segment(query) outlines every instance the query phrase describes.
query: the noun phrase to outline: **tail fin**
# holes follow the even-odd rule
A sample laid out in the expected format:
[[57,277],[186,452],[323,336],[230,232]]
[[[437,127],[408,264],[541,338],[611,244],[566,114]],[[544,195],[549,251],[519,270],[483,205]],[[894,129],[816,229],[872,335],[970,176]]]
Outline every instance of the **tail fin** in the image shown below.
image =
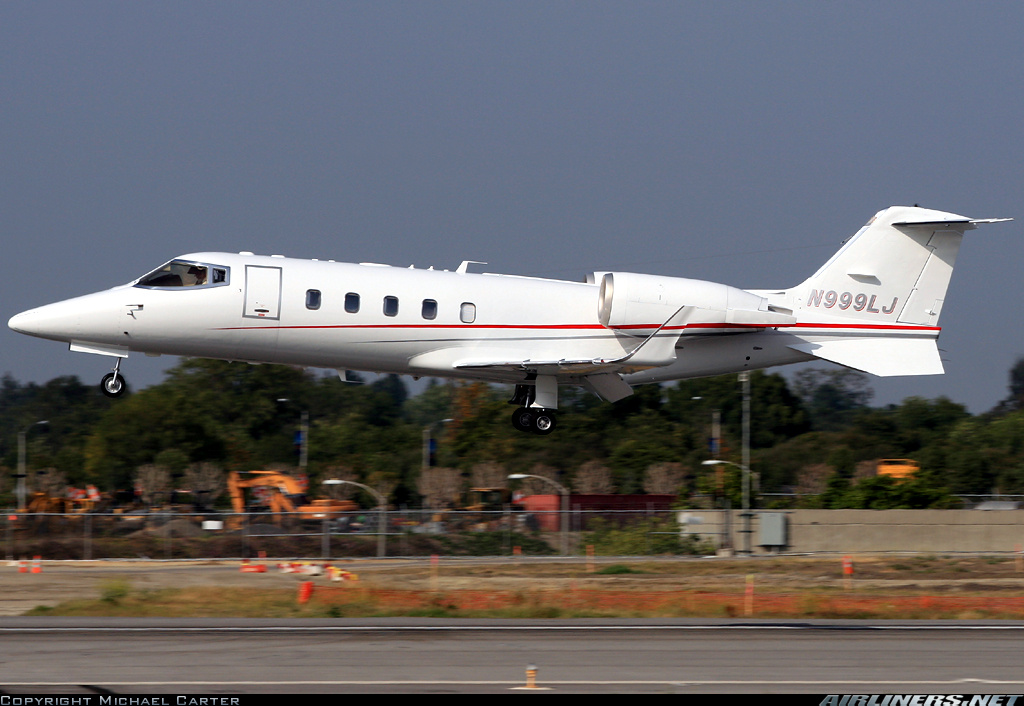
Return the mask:
[[819,335],[801,335],[808,343],[791,346],[807,353],[877,375],[937,374],[943,372],[935,341],[939,332],[937,325],[964,232],[976,228],[978,224],[1012,219],[970,219],[959,215],[916,207],[891,207],[879,212],[809,279],[789,291],[791,301],[797,306],[800,327],[808,332],[820,327]]

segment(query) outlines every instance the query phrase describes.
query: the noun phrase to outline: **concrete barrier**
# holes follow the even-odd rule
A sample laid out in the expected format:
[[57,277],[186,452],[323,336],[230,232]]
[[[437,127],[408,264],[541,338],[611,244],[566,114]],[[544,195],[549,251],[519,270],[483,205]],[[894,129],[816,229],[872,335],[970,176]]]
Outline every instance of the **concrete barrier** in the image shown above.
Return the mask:
[[[1024,544],[1024,510],[786,510],[753,510],[750,522],[750,545],[753,553],[858,552],[1009,552]],[[682,533],[698,535],[720,548],[743,548],[743,521],[740,511],[687,510],[678,512]],[[785,513],[785,544],[781,546],[762,546],[761,517],[765,513]]]

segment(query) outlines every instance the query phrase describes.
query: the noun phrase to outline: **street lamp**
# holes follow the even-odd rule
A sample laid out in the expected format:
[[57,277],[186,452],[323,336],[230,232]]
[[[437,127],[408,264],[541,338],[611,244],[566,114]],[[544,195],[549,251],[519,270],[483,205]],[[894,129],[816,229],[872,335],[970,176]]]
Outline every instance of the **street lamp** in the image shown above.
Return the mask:
[[701,462],[703,466],[730,465],[740,469],[742,474],[742,511],[741,516],[744,520],[744,527],[741,532],[743,535],[743,553],[750,554],[750,535],[751,531],[750,526],[750,484],[751,472],[748,466],[724,460],[713,459]]
[[29,431],[36,426],[49,424],[48,420],[42,420],[36,422],[18,433],[17,439],[18,443],[18,479],[16,492],[19,512],[24,512],[26,508],[26,488],[25,484],[26,472],[26,438]]
[[534,478],[549,483],[557,488],[561,498],[561,533],[562,555],[568,555],[568,531],[569,509],[569,497],[570,491],[559,483],[547,477],[529,474],[517,474],[509,474],[507,478],[511,480],[521,480],[529,478]]
[[[299,451],[299,460],[298,465],[304,473],[308,464],[308,438],[309,416],[308,411],[304,410],[300,412]],[[278,398],[276,401],[281,404],[291,402],[290,398]]]
[[430,456],[432,436],[432,429],[437,425],[449,423],[455,421],[454,418],[446,418],[427,424],[422,431],[422,456],[421,467],[424,471],[430,467]]
[[354,481],[337,479],[329,479],[322,481],[322,485],[341,485],[346,484],[356,486],[365,490],[372,494],[378,503],[378,557],[384,557],[386,553],[385,540],[386,542],[386,499],[379,492],[368,486]]

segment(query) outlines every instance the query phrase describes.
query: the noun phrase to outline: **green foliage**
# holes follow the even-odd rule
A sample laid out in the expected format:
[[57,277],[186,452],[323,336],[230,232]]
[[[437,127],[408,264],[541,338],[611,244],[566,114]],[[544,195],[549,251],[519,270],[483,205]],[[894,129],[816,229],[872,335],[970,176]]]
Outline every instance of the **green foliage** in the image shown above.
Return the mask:
[[957,508],[963,505],[944,488],[936,485],[924,478],[896,479],[890,476],[880,476],[865,478],[853,483],[838,473],[830,478],[827,491],[821,498],[822,506],[831,509],[904,509]]
[[584,543],[594,547],[594,554],[608,556],[629,556],[671,554],[676,555],[713,553],[714,550],[691,535],[682,535],[678,524],[673,517],[643,519],[624,527],[598,518],[589,522],[590,531],[585,534]]
[[102,582],[100,588],[100,595],[103,602],[114,605],[118,604],[129,595],[131,588],[130,582],[126,579],[112,579]]
[[[184,467],[209,461],[226,470],[251,470],[275,464],[297,466],[296,436],[302,417],[308,420],[309,475],[314,496],[325,474],[344,467],[359,482],[386,482],[392,503],[419,507],[418,481],[425,428],[437,442],[437,464],[458,469],[466,479],[477,463],[498,463],[509,473],[528,473],[539,464],[552,469],[553,479],[568,486],[584,461],[596,461],[610,468],[616,492],[642,493],[645,473],[654,463],[678,463],[688,478],[686,486],[738,507],[740,500],[739,474],[735,467],[705,468],[713,413],[721,418],[721,459],[739,462],[742,398],[736,374],[684,381],[672,386],[642,385],[632,396],[610,405],[577,388],[562,388],[558,430],[544,437],[516,432],[511,426],[510,388],[479,383],[431,382],[423,393],[411,398],[401,378],[387,375],[367,384],[346,384],[333,375],[318,375],[284,366],[254,365],[206,360],[182,360],[162,383],[113,401],[72,377],[57,378],[43,385],[22,385],[7,374],[0,382],[0,495],[10,498],[18,432],[26,430],[29,472],[54,467],[76,486],[94,483],[105,491],[130,489],[138,466],[156,464],[170,469],[180,484]],[[751,375],[751,469],[760,480],[760,492],[775,493],[797,486],[810,467],[822,479],[829,470],[856,479],[879,458],[913,458],[923,467],[919,479],[897,491],[880,481],[843,487],[837,479],[819,501],[826,506],[934,506],[948,502],[947,493],[1024,493],[1024,411],[1016,401],[1024,379],[1024,358],[1010,373],[1010,397],[990,414],[972,417],[963,406],[947,399],[909,398],[899,405],[870,409],[871,391],[862,375],[844,370],[800,371],[791,386],[782,375],[755,370]],[[699,498],[679,498],[682,505],[707,502]]]
[[638,574],[646,573],[645,572],[634,569],[624,564],[613,564],[599,569],[594,573],[601,575],[615,575]]
[[470,556],[495,556],[512,555],[514,547],[519,547],[525,555],[551,555],[557,553],[549,544],[536,537],[519,533],[483,532],[466,532],[450,535],[439,535],[436,540],[443,548],[446,554]]

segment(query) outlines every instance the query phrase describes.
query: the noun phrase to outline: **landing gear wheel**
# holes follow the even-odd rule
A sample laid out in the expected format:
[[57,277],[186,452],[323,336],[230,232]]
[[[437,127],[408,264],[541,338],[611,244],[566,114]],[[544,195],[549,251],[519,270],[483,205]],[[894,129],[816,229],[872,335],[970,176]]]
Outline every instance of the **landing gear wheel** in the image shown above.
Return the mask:
[[519,408],[512,414],[512,424],[514,428],[520,431],[527,432],[533,431],[534,427],[534,413],[526,408]]
[[104,395],[112,398],[116,398],[122,396],[126,389],[124,378],[114,371],[104,376],[101,382],[100,388]]
[[533,420],[533,432],[539,435],[546,435],[551,433],[556,427],[556,419],[554,413],[547,410],[543,410],[536,413]]

